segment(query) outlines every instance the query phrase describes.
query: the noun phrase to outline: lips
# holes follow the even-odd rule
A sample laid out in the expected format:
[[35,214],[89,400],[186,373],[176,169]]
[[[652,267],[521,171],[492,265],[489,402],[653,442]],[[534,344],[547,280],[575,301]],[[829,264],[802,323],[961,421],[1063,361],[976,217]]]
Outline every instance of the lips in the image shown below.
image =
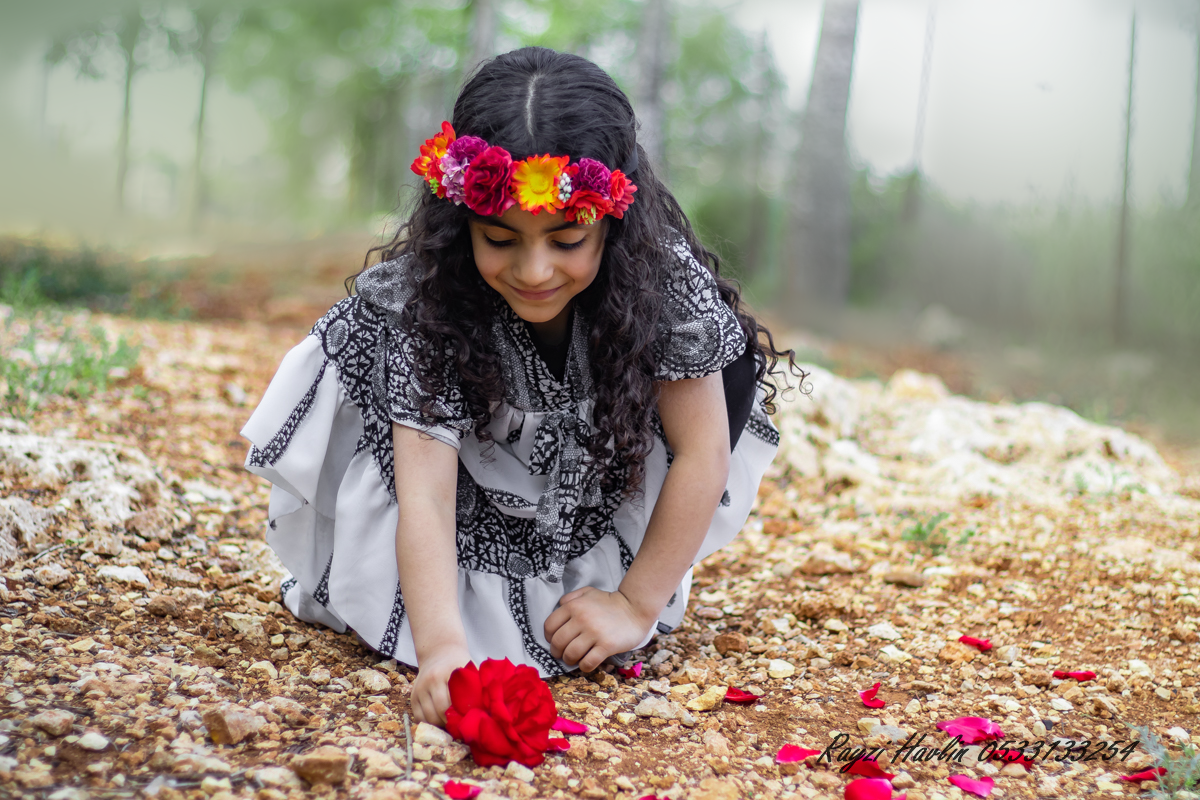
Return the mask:
[[518,289],[513,286],[513,290],[522,298],[529,301],[538,301],[548,299],[554,295],[561,287],[557,287],[544,291],[534,292]]

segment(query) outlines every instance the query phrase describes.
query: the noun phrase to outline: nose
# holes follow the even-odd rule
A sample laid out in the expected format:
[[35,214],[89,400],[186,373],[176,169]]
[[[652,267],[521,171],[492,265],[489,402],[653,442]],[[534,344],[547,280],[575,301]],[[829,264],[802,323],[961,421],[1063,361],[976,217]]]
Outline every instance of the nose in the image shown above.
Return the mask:
[[544,243],[539,243],[526,248],[519,254],[513,269],[514,278],[522,284],[520,288],[537,289],[542,287],[552,279],[554,270],[550,248]]

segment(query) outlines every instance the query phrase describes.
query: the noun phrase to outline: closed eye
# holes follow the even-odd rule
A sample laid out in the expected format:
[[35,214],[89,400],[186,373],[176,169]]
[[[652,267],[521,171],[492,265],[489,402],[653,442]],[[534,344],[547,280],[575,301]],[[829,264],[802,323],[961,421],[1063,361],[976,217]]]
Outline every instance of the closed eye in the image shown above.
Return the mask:
[[515,239],[503,240],[495,240],[490,237],[485,235],[486,241],[493,247],[498,248],[502,248],[510,246],[514,244],[516,240]]
[[573,250],[578,248],[583,245],[586,240],[586,236],[577,241],[573,242],[569,242],[555,241],[554,243],[557,248],[561,250]]

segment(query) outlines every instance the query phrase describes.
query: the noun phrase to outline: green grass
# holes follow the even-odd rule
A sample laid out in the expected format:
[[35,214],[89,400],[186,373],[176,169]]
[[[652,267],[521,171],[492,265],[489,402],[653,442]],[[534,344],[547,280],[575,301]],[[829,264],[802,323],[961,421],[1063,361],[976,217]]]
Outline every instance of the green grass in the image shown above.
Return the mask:
[[956,539],[952,538],[951,532],[940,525],[950,516],[945,511],[922,520],[917,520],[914,525],[902,532],[901,537],[903,541],[914,543],[918,550],[926,549],[934,556],[942,554],[952,544],[965,544],[978,532],[973,528],[969,528],[963,531]]
[[1200,753],[1190,744],[1183,747],[1179,755],[1173,755],[1159,738],[1151,732],[1148,726],[1133,727],[1149,755],[1155,759],[1154,767],[1164,768],[1167,772],[1159,777],[1158,784],[1150,793],[1153,798],[1164,800],[1175,798],[1183,791],[1193,791],[1200,783]]

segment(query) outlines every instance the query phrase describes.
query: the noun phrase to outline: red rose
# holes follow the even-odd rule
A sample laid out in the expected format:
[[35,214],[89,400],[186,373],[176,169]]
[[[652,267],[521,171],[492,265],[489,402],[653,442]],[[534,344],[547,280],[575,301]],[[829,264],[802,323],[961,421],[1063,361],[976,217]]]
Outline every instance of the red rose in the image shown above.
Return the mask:
[[465,171],[464,189],[465,203],[472,211],[484,216],[499,215],[517,203],[510,193],[510,183],[516,167],[507,151],[500,147],[493,146],[488,148],[475,157]]
[[613,206],[612,216],[619,219],[623,218],[624,213],[633,202],[633,193],[637,191],[636,185],[632,184],[620,170],[615,170],[611,173],[610,184],[610,195]]
[[566,205],[565,217],[566,221],[579,223],[585,225],[590,224],[607,214],[611,213],[613,209],[613,204],[610,200],[595,192],[587,189],[575,189]]
[[479,667],[472,663],[454,671],[449,680],[451,704],[446,713],[448,732],[468,745],[476,763],[481,766],[504,765],[513,760],[530,767],[540,764],[549,745],[549,732],[557,717],[556,705],[549,689],[532,666],[514,666],[507,658],[502,660],[488,659]]

